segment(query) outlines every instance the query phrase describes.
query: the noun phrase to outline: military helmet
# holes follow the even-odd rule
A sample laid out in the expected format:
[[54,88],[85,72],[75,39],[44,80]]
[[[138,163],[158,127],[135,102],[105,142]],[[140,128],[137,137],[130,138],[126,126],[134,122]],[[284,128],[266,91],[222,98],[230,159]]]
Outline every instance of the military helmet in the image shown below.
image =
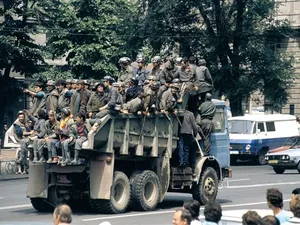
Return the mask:
[[127,57],[121,57],[118,62],[119,64],[123,63],[121,64],[128,64],[129,62]]
[[145,60],[142,56],[141,58],[137,58],[136,62],[139,63],[145,63]]
[[115,79],[113,77],[109,76],[105,76],[102,80],[103,82],[106,81],[107,81],[111,84],[115,82]]
[[180,89],[180,84],[178,83],[173,83],[169,85],[171,86],[169,87],[173,88]]
[[72,79],[72,84],[76,84],[78,80],[79,79]]
[[84,80],[83,80],[85,85],[90,85],[90,81],[86,79]]
[[180,57],[177,57],[176,59],[176,63],[179,64],[182,60],[184,58]]
[[131,82],[132,82],[134,86],[137,86],[139,82],[139,80],[134,77],[131,78]]
[[155,76],[151,75],[149,76],[148,76],[147,80],[150,81],[148,80],[152,80],[156,81],[157,80]]
[[204,59],[200,59],[198,63],[200,66],[205,65],[206,65],[206,60]]
[[56,86],[63,85],[61,86],[66,86],[66,82],[67,83],[65,80],[61,79],[56,81]]
[[205,96],[205,100],[211,100],[212,99],[212,95],[210,93],[206,93]]
[[61,113],[63,113],[67,116],[71,115],[70,114],[70,112],[69,108],[66,107],[61,109]]
[[178,78],[174,78],[176,79],[173,79],[172,83],[176,84],[174,83],[180,83],[180,80]]
[[161,57],[159,56],[154,56],[151,60],[152,63],[160,63],[161,61]]
[[159,89],[160,87],[160,82],[156,82],[151,85],[151,89],[154,90],[154,91]]

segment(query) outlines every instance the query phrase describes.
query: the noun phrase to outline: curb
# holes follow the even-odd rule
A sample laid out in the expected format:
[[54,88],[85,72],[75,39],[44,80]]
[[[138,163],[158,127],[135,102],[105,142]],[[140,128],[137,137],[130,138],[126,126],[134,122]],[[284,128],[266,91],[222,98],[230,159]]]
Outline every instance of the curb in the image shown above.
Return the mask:
[[0,181],[6,181],[13,180],[28,179],[29,175],[27,174],[25,175],[20,175],[14,176],[6,175],[8,176],[2,175],[0,175]]

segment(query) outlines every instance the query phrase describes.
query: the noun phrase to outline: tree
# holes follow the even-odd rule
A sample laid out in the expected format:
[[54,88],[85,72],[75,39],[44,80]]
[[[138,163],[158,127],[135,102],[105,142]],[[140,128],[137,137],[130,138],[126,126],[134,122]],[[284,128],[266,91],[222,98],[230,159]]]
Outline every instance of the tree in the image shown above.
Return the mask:
[[62,57],[66,56],[66,59],[74,75],[78,77],[89,78],[100,78],[108,74],[114,74],[118,68],[116,67],[119,57],[126,53],[125,49],[123,48],[125,37],[122,32],[126,27],[125,18],[130,15],[131,11],[128,1],[122,0],[89,0],[83,1],[79,0],[67,1],[61,1],[56,0],[52,1],[44,1],[39,4],[45,9],[43,15],[47,19],[45,24],[49,38],[47,44],[48,49],[52,54],[52,58]]
[[37,24],[33,21],[34,15],[34,3],[30,4],[27,0],[19,0],[9,1],[3,1],[4,5],[3,9],[0,10],[0,14],[3,18],[3,20],[0,24],[0,100],[1,104],[0,117],[0,137],[2,136],[5,110],[7,105],[14,103],[15,100],[19,98],[22,90],[22,86],[16,79],[9,77],[12,71],[28,76],[36,72],[37,66],[38,65],[44,62],[39,46],[35,43],[31,36],[31,35],[35,34]]
[[206,59],[214,76],[216,89],[230,99],[232,112],[234,116],[243,114],[242,105],[243,100],[256,90],[260,90],[276,109],[280,108],[287,102],[288,92],[292,82],[293,62],[291,57],[273,50],[272,43],[278,43],[283,38],[289,37],[293,32],[286,21],[276,21],[274,16],[276,11],[275,1],[269,0],[235,0],[231,1],[217,0],[210,1],[206,0],[172,0],[148,1],[144,0],[142,5],[147,4],[145,15],[141,16],[144,26],[139,31],[159,50],[166,49],[166,45],[172,48],[176,42],[180,43],[181,49],[181,54],[186,56],[195,55]]

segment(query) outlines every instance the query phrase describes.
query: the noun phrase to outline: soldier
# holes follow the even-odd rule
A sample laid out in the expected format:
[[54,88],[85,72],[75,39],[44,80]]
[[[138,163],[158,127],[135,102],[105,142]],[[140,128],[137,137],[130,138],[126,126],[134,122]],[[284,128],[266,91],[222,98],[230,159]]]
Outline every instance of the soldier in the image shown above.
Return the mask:
[[96,85],[96,91],[93,93],[92,94],[88,102],[87,107],[87,111],[90,119],[91,118],[95,118],[95,116],[99,111],[99,109],[107,104],[108,100],[107,96],[108,94],[104,92],[104,84],[101,82]]
[[189,59],[189,65],[195,68],[197,68],[197,59],[193,56],[192,55]]
[[70,106],[71,118],[79,112],[86,113],[86,107],[88,100],[88,95],[85,89],[85,84],[83,80],[79,80],[77,81],[76,92],[73,92],[71,99]]
[[58,100],[58,106],[57,111],[60,112],[62,108],[69,107],[69,106],[71,99],[72,94],[71,91],[68,90],[66,86],[67,84],[65,80],[58,80],[56,83],[56,84],[58,91],[59,95]]
[[69,90],[71,90],[72,86],[72,79],[67,79],[66,82],[66,88]]
[[145,59],[143,58],[139,58],[137,61],[138,65],[138,69],[134,70],[133,73],[133,77],[137,79],[139,81],[138,84],[140,86],[142,86],[145,81],[147,80],[149,72],[150,71],[146,70],[145,65]]
[[176,66],[175,68],[175,63],[173,58],[171,57],[167,57],[167,61],[165,64],[165,68],[160,72],[159,76],[159,80],[161,84],[158,95],[159,95],[159,99],[161,99],[162,94],[168,89],[170,84],[171,84],[173,79],[174,79],[174,75],[177,70]]
[[152,66],[153,64],[151,71],[150,70],[150,75],[153,76],[157,79],[159,78],[159,75],[161,71],[161,61],[162,61],[160,56],[154,56],[151,60]]
[[81,113],[78,113],[76,117],[76,135],[75,146],[74,159],[71,163],[72,165],[76,165],[80,162],[78,162],[79,153],[82,148],[82,144],[86,141],[87,141],[88,133],[87,126],[86,128],[85,121],[86,119],[85,114]]
[[196,92],[201,94],[202,93],[210,92],[213,88],[213,81],[210,73],[207,67],[206,68],[206,63],[205,59],[201,59],[200,61],[199,59],[199,67],[196,68],[197,80],[196,78],[195,88],[194,88]]
[[136,61],[131,63],[130,66],[131,66],[133,70],[137,70],[139,67],[138,66],[138,62],[136,62],[140,59],[143,59],[144,58],[142,53],[139,53],[136,58]]
[[52,163],[52,151],[56,151],[52,149],[56,147],[55,146],[59,141],[58,137],[55,132],[59,127],[59,122],[57,121],[56,114],[54,111],[50,110],[48,113],[48,120],[45,121],[45,138],[40,141],[39,154],[40,158],[39,162],[41,163],[46,161],[45,160],[43,154],[43,150],[42,146],[46,144],[47,146],[48,155],[48,159],[47,163]]
[[144,105],[143,109],[147,116],[151,115],[149,114],[152,113],[157,114],[159,110],[159,99],[158,92],[160,87],[160,83],[158,82],[154,82],[156,83],[151,84],[150,88],[145,92]]
[[123,105],[121,112],[124,114],[135,113],[141,114],[142,106],[142,102],[145,97],[145,94],[142,92],[140,92],[137,97],[134,98],[129,101]]
[[167,114],[168,112],[175,113],[177,112],[177,104],[178,98],[179,84],[171,84],[169,89],[163,93],[162,98],[160,104],[160,108],[162,113],[166,113]]
[[38,118],[34,117],[33,115],[29,114],[27,110],[23,110],[25,116],[28,116],[29,120],[30,120],[35,123],[34,124],[33,130],[30,135],[31,136],[27,136],[27,138],[21,140],[21,156],[17,163],[23,162],[25,165],[28,152],[28,146],[32,143],[33,143],[34,151],[33,150],[34,156],[33,162],[37,162],[37,139],[40,139],[44,137],[45,133],[45,117],[46,113],[44,109],[40,109],[38,112]]
[[179,78],[179,79],[182,84],[180,92],[180,97],[178,101],[180,103],[183,101],[183,97],[186,92],[192,90],[194,85],[193,84],[194,81],[196,81],[196,69],[193,67],[189,65],[187,58],[183,58],[181,61],[181,65],[175,73],[174,76],[174,78]]
[[59,95],[55,87],[55,82],[52,80],[48,80],[47,83],[47,87],[48,93],[46,95],[46,104],[45,102],[46,108],[46,112],[50,111],[51,110],[56,112],[58,105],[58,99]]
[[[194,170],[195,172],[195,154],[192,153],[195,152],[195,148],[191,148],[192,144],[195,142],[195,138],[197,135],[198,131],[198,127],[193,113],[187,109],[184,112],[183,121],[180,129],[180,133],[178,149],[179,157],[179,166],[182,168],[186,168],[189,164],[192,168],[193,177],[194,176],[196,176]],[[190,154],[194,157],[189,157],[189,155],[190,151],[194,151]]]
[[126,86],[127,85],[131,78],[133,73],[133,69],[132,68],[129,64],[129,62],[127,57],[123,57],[119,59],[119,64],[121,69],[120,70],[120,74],[118,80],[118,82],[124,82]]
[[91,91],[89,88],[90,88],[90,81],[88,80],[84,80],[84,89],[86,93],[88,99],[86,100],[88,101],[90,97],[92,92]]
[[[76,133],[76,129],[74,125],[74,120],[71,118],[69,109],[67,108],[63,108],[61,112],[62,112],[62,118],[60,122],[60,126],[57,134],[60,136],[60,140],[62,149],[62,152],[63,158],[61,162],[61,166],[64,166],[70,163],[71,162],[70,153],[69,147],[73,146],[75,142]],[[57,154],[56,156],[53,157],[57,157]]]
[[96,114],[96,118],[95,120],[93,119],[89,121],[91,125],[94,124],[93,128],[91,128],[95,131],[98,127],[100,124],[100,119],[109,114],[114,114],[118,113],[121,110],[123,102],[121,94],[118,92],[121,90],[120,85],[121,87],[120,83],[111,83],[115,80],[110,76],[106,76],[103,78],[103,82],[105,87],[108,91],[108,103],[104,106],[99,108],[100,112]]
[[216,107],[214,103],[210,100],[212,100],[212,96],[210,93],[206,93],[205,97],[205,101],[201,104],[198,110],[201,117],[201,121],[200,126],[203,132],[204,137],[204,141],[201,141],[201,145],[203,146],[204,152],[205,155],[209,155],[210,149],[210,142],[211,134],[213,127],[213,119],[216,111]]
[[71,88],[72,92],[75,92],[77,88],[77,81],[79,80],[75,79],[72,79]]
[[33,116],[37,116],[37,114],[40,109],[44,109],[45,107],[46,98],[46,94],[42,91],[43,85],[41,82],[36,82],[34,86],[34,92],[27,89],[24,89],[24,93],[30,95],[32,98],[33,106],[30,112]]
[[140,94],[138,93],[144,92],[143,88],[138,85],[139,80],[133,77],[130,82],[130,87],[127,89],[126,94],[126,102],[127,102],[135,98]]

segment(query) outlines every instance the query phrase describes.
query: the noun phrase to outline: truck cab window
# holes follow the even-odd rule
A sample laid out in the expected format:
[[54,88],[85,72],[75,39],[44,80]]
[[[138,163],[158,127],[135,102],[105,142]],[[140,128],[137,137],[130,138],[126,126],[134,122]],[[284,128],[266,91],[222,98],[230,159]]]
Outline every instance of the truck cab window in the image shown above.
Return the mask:
[[273,122],[266,122],[266,128],[268,132],[272,131],[270,132],[275,131],[275,123]]
[[214,130],[213,132],[217,133],[221,133],[225,132],[225,117],[224,108],[217,107],[216,110],[216,111],[215,115],[213,119],[214,125]]
[[257,128],[260,129],[261,132],[264,132],[265,131],[264,124],[262,121],[260,124],[259,122]]

